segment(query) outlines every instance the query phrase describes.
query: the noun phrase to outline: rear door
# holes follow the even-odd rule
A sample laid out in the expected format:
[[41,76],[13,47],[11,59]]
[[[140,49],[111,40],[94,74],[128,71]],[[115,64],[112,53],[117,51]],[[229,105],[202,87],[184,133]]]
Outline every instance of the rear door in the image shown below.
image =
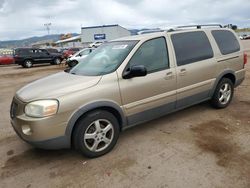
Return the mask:
[[176,71],[177,73],[177,99],[176,108],[182,108],[201,101],[206,99],[209,97],[209,93],[212,88],[213,84],[215,80],[216,72],[216,62],[211,44],[205,32],[203,31],[193,31],[189,32],[185,32],[173,34],[171,36],[172,41],[176,57],[176,61],[177,67]]
[[46,62],[51,62],[53,60],[53,56],[46,50],[44,49],[40,49],[38,50],[40,61],[45,63]]

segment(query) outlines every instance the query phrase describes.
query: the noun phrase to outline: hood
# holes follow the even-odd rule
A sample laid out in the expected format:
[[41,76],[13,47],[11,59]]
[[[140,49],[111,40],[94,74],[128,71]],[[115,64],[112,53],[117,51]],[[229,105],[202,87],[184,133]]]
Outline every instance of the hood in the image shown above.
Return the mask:
[[54,98],[70,93],[82,90],[88,88],[89,88],[97,84],[101,78],[101,76],[81,76],[68,73],[64,72],[60,72],[38,80],[28,84],[19,90],[18,90],[16,94],[19,99],[25,102],[28,102],[32,100],[43,99]]

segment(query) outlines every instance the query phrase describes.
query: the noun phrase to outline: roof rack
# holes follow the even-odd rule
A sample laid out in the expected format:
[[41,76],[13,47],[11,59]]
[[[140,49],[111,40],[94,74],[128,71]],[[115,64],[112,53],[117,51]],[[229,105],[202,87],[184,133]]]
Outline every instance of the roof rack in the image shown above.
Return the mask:
[[138,35],[147,34],[159,32],[163,32],[165,30],[159,29],[147,29],[149,30],[144,30],[137,32]]
[[183,28],[187,28],[196,27],[197,29],[201,29],[203,27],[217,27],[222,28],[222,25],[218,24],[205,24],[203,25],[192,25],[180,26],[176,27],[179,29]]

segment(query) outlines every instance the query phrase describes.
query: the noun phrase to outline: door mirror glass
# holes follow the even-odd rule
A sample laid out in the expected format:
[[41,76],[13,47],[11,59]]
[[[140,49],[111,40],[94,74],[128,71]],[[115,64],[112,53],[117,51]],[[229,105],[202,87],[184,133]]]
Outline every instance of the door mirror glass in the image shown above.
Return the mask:
[[145,66],[143,65],[135,65],[129,68],[124,72],[123,77],[125,79],[129,79],[135,77],[142,77],[147,75],[147,70]]

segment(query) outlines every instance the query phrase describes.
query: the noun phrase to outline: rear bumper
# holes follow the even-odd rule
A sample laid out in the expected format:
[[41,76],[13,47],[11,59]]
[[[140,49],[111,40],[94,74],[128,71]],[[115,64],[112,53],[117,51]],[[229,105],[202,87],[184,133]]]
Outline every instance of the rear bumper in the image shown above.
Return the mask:
[[235,72],[236,79],[235,83],[235,87],[239,86],[244,80],[245,79],[246,69],[243,69]]
[[238,87],[244,80],[244,78],[243,78],[236,80],[235,87]]

